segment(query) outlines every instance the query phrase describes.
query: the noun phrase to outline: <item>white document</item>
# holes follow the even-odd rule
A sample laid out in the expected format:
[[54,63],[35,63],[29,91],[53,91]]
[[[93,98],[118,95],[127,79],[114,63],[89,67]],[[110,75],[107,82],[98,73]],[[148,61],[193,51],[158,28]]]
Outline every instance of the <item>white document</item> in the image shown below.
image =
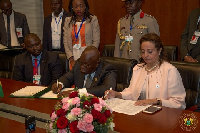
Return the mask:
[[[51,91],[50,91],[46,93],[41,96],[40,98],[57,98],[57,95],[59,94],[56,94]],[[61,90],[61,92],[63,91],[67,91],[75,89],[73,88],[64,88],[66,89]]]
[[109,107],[114,111],[116,112],[125,114],[130,115],[134,115],[151,106],[152,105],[142,106],[136,106],[134,105],[135,101],[130,100],[126,100],[117,98],[114,98],[106,100],[106,102],[108,106]]
[[17,96],[32,96],[37,93],[45,89],[47,87],[37,86],[26,86],[26,87],[14,92],[15,93],[11,93],[12,95]]
[[0,49],[6,49],[7,47],[1,44],[0,45]]

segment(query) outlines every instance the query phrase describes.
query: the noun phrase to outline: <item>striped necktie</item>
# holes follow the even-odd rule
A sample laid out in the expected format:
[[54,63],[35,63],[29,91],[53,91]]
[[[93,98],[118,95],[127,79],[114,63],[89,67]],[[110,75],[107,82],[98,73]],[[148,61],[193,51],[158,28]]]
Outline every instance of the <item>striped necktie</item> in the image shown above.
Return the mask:
[[92,75],[88,74],[85,85],[85,88],[90,88],[92,81],[91,76]]

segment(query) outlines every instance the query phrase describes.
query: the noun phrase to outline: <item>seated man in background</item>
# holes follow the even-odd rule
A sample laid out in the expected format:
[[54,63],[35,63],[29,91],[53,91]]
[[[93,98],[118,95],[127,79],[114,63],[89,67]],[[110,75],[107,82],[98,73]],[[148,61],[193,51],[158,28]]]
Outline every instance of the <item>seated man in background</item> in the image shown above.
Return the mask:
[[[75,85],[75,87],[82,88],[86,88],[87,92],[96,96],[100,97],[104,95],[104,91],[108,90],[112,87],[114,90],[116,86],[116,81],[117,71],[114,67],[114,66],[105,61],[100,59],[100,55],[99,52],[97,48],[93,46],[88,46],[83,52],[81,56],[76,62],[74,66],[71,71],[68,72],[63,76],[59,79],[59,84],[53,84],[52,87],[52,91],[55,93],[59,93],[63,87],[69,88],[73,85]],[[64,84],[62,86],[61,82],[62,83]]]
[[180,47],[180,49],[181,59],[186,62],[196,62],[200,61],[200,38],[199,40],[200,32],[200,8],[198,8],[192,11],[191,12],[188,18],[186,26],[181,36]]
[[0,7],[2,11],[2,13],[0,13],[0,44],[1,44],[8,47],[9,48],[17,46],[22,46],[20,45],[24,43],[24,37],[28,34],[30,33],[26,17],[25,15],[18,12],[13,11],[12,8],[12,3],[8,0],[4,0],[0,3]]
[[15,61],[14,70],[14,79],[20,81],[21,81],[43,85],[47,86],[51,85],[56,82],[57,79],[63,75],[63,73],[60,60],[58,55],[55,53],[50,52],[42,49],[42,46],[41,41],[37,35],[32,33],[29,34],[25,36],[25,47],[27,50],[26,52],[17,56]]

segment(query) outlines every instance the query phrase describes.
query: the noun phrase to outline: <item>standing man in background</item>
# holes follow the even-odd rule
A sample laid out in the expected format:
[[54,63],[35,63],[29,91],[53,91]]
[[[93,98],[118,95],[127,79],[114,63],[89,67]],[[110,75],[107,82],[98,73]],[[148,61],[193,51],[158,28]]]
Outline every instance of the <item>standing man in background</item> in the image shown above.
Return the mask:
[[186,62],[196,62],[200,61],[200,38],[199,40],[200,34],[200,8],[196,8],[198,9],[193,10],[190,14],[187,21],[186,27],[183,32],[181,36],[180,49],[181,59]]
[[0,44],[1,44],[8,47],[9,48],[11,48],[15,46],[22,46],[20,45],[24,43],[24,37],[28,34],[30,33],[26,17],[25,15],[18,12],[15,12],[12,8],[12,3],[8,0],[4,0],[0,3],[0,7],[2,11],[2,13],[0,13]]
[[51,0],[51,5],[52,11],[53,11],[51,15],[50,15],[44,19],[43,34],[43,43],[44,49],[45,49],[49,51],[58,51],[65,52],[63,42],[63,28],[66,16],[67,17],[71,15],[63,9],[62,6],[63,3],[62,0]]
[[140,60],[140,46],[139,41],[142,36],[148,33],[155,33],[159,35],[159,26],[155,18],[150,15],[145,14],[141,9],[142,4],[142,0],[123,0],[121,1],[125,2],[126,9],[128,14],[124,17],[122,18],[118,21],[116,38],[115,42],[115,46],[114,57],[118,57],[123,58]]

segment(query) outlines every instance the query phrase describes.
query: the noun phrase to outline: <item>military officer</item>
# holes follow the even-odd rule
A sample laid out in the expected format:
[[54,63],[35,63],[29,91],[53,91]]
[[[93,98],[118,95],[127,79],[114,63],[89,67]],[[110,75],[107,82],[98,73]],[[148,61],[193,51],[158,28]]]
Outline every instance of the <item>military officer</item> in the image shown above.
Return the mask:
[[118,22],[117,29],[115,44],[115,48],[114,55],[116,57],[139,60],[140,58],[140,46],[139,41],[142,36],[148,33],[155,33],[159,35],[159,26],[155,18],[152,16],[145,13],[141,10],[142,2],[142,0],[121,0],[125,2],[126,9],[127,11],[127,15],[119,20]]

